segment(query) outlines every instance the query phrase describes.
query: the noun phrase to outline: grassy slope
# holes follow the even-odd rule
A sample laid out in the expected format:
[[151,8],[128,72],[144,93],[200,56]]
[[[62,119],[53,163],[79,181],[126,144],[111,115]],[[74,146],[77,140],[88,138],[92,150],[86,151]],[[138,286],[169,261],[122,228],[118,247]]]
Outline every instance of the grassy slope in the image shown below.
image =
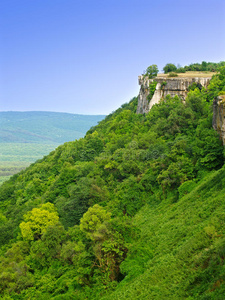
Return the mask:
[[138,243],[134,244],[128,257],[125,261],[122,266],[123,271],[127,273],[127,277],[121,282],[116,291],[110,296],[103,298],[108,300],[113,299],[218,299],[224,299],[225,291],[225,286],[224,282],[225,276],[224,260],[225,250],[225,204],[224,200],[225,188],[225,167],[220,170],[212,173],[202,180],[192,192],[182,198],[176,203],[171,203],[167,200],[157,205],[150,203],[143,208],[135,218],[135,223],[141,232],[141,237]]

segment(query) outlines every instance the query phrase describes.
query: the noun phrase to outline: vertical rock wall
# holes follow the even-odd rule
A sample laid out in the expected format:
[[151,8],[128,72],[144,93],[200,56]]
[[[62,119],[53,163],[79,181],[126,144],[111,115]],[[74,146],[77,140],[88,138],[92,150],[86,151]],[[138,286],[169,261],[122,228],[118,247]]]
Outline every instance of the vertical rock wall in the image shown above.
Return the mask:
[[223,145],[225,145],[225,95],[221,95],[223,96],[219,96],[214,100],[213,105],[213,128],[219,133],[220,137],[223,142]]
[[[194,82],[201,85],[201,86],[206,88],[210,81],[211,77],[177,77],[173,78],[165,77],[157,77],[153,79],[149,79],[143,75],[138,77],[139,80],[140,90],[138,98],[138,102],[137,113],[142,113],[140,114],[148,113],[153,105],[159,103],[162,98],[169,94],[173,97],[177,95],[185,101],[188,91],[188,87]],[[157,82],[156,89],[154,94],[149,103],[147,97],[149,94],[149,84],[155,80]]]
[[137,113],[140,114],[144,114],[148,112],[149,110],[149,105],[147,97],[149,94],[149,85],[152,81],[153,83],[153,79],[148,79],[148,78],[143,76],[139,76],[138,78],[140,87],[139,95],[138,96],[138,100]]
[[[157,77],[153,79],[149,79],[143,75],[138,77],[139,80],[140,90],[138,98],[138,102],[137,113],[145,114],[149,112],[153,105],[159,103],[162,98],[166,97],[169,93],[173,98],[176,94],[184,100],[185,100],[188,92],[188,87],[194,82],[199,84],[203,87],[207,88],[210,81],[211,77],[178,77],[174,78],[162,77]],[[225,95],[217,97],[214,101],[213,106],[213,128],[218,132],[223,143],[225,146]],[[156,89],[154,94],[151,100],[148,100],[149,90],[149,84],[153,82],[154,80],[157,81]]]

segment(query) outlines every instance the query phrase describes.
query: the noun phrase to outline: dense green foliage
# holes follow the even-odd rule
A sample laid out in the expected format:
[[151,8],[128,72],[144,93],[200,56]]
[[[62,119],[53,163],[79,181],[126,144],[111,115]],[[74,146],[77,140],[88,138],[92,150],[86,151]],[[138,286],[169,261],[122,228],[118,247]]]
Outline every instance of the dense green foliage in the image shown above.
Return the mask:
[[103,298],[104,300],[121,299],[197,299],[201,300],[210,299],[224,299],[225,291],[224,277],[225,275],[224,265],[225,245],[225,238],[224,234],[225,226],[225,204],[224,200],[225,186],[225,167],[220,170],[211,173],[198,183],[193,184],[191,190],[185,192],[185,196],[180,198],[178,202],[172,204],[169,200],[164,200],[159,204],[155,203],[153,199],[138,213],[134,219],[134,225],[138,226],[141,232],[138,242],[133,245],[129,252],[126,260],[122,263],[121,268],[122,272],[126,275],[125,279],[121,282],[114,293]]
[[156,89],[157,81],[154,80],[154,81],[149,84],[149,93],[147,97],[148,101],[149,101],[149,103],[152,98],[154,94]]
[[187,66],[184,66],[185,71],[207,71],[214,72],[219,71],[220,68],[225,66],[225,61],[222,61],[218,63],[208,62],[202,61],[202,63],[193,63]]
[[187,71],[201,71],[206,72],[204,71],[213,72],[219,71],[220,68],[224,66],[225,66],[225,61],[222,61],[218,63],[208,62],[202,61],[202,63],[193,63],[187,66],[182,67],[180,66],[176,67],[174,64],[170,63],[166,64],[163,69],[164,73],[176,72],[177,73],[184,73]]
[[224,198],[225,187],[224,150],[218,135],[212,128],[212,101],[225,87],[225,67],[213,77],[207,90],[195,88],[189,92],[185,103],[177,97],[168,96],[160,104],[154,105],[147,115],[136,115],[137,97],[124,105],[87,132],[85,138],[59,146],[56,150],[18,174],[12,177],[0,187],[0,243],[1,247],[0,278],[0,292],[3,299],[167,299],[223,299],[225,291],[224,251],[225,247]]
[[170,63],[168,63],[167,65],[166,63],[166,67],[165,65],[163,69],[164,73],[174,72],[178,69],[177,68],[174,64]]

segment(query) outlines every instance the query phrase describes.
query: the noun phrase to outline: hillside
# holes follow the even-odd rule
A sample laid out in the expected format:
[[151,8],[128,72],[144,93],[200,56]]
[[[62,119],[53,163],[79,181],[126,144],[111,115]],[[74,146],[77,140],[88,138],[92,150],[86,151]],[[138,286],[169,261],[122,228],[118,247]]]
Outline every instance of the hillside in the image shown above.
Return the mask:
[[0,292],[3,299],[127,299],[224,299],[225,290],[224,251],[225,247],[224,198],[225,187],[224,148],[218,134],[212,127],[212,107],[213,99],[225,91],[225,66],[218,74],[214,75],[206,89],[195,88],[189,92],[185,102],[177,96],[173,97],[167,95],[164,100],[153,106],[148,114],[136,114],[138,98],[134,98],[89,130],[84,138],[64,144],[20,173],[13,176],[0,187]]
[[37,112],[0,112],[0,143],[34,143],[59,144],[81,138],[85,135],[86,131],[103,119],[105,117],[101,115],[82,115],[65,113],[51,112]]
[[224,197],[225,189],[225,167],[219,171],[214,172],[206,177],[188,192],[186,191],[184,196],[181,190],[179,200],[176,204],[165,200],[158,204],[151,201],[138,213],[134,219],[134,223],[140,230],[140,236],[139,240],[132,248],[126,260],[122,263],[121,268],[126,275],[125,279],[121,282],[116,292],[111,295],[104,298],[105,300],[118,299],[204,299],[224,299],[225,291],[224,277],[225,273],[224,267],[225,241],[224,233],[225,227],[224,221],[225,209]]

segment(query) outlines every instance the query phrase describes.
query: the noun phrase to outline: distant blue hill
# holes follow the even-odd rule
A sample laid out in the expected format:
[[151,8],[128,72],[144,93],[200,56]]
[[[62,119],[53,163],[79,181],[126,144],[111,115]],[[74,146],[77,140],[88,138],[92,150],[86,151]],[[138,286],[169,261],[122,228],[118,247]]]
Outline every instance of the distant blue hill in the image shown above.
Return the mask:
[[0,112],[0,143],[22,143],[61,144],[65,142],[74,140],[83,137],[87,131],[93,126],[94,126],[106,116],[102,115],[83,115],[66,113],[52,112],[46,112],[32,111],[30,112]]

